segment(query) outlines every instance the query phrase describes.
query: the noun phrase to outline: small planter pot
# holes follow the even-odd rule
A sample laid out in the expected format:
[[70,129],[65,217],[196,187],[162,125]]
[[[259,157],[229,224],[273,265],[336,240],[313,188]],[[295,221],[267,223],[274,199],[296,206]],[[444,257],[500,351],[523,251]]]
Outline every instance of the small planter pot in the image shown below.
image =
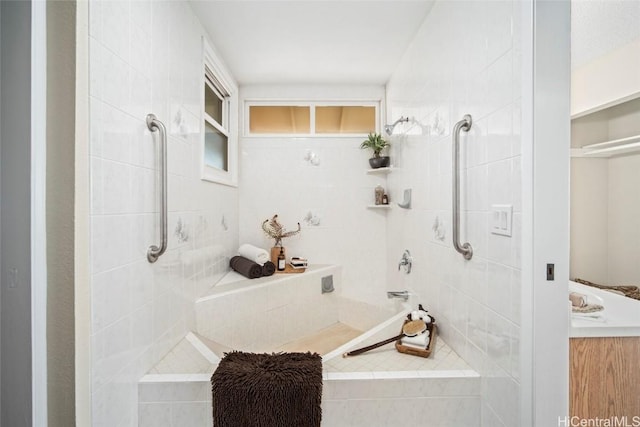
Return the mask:
[[390,157],[388,156],[383,156],[379,157],[369,158],[369,163],[372,169],[375,169],[384,167],[388,167],[390,163]]

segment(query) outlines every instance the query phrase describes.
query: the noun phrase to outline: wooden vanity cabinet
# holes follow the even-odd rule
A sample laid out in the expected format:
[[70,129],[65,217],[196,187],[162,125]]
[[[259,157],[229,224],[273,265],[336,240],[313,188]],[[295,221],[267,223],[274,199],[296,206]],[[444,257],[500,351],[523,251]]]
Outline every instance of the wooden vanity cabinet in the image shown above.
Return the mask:
[[629,423],[635,417],[640,417],[640,337],[591,337],[587,338],[570,338],[570,414],[585,419],[606,418],[627,416]]

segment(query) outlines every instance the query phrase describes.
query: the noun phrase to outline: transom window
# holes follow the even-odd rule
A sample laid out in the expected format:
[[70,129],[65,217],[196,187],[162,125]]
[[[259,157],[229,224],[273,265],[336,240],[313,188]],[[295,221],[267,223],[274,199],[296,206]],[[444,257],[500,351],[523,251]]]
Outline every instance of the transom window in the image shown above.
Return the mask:
[[245,134],[254,136],[261,135],[298,135],[302,136],[363,135],[378,131],[378,102],[355,103],[284,103],[252,102],[248,101],[246,107],[246,121]]

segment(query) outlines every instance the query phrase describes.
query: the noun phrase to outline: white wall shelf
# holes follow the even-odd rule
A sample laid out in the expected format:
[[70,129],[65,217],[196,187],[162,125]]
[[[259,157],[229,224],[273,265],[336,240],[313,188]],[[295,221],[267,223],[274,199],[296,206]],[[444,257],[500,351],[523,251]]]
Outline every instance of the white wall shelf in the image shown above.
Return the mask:
[[[385,177],[385,185],[386,183],[386,176],[394,169],[391,167],[381,167],[383,168],[369,169],[365,172],[370,175],[384,175]],[[389,204],[385,204],[387,205],[367,205],[367,209],[390,209],[391,205]]]
[[394,169],[391,167],[381,167],[383,168],[371,169],[367,170],[366,172],[367,174],[376,175],[385,175],[390,173]]

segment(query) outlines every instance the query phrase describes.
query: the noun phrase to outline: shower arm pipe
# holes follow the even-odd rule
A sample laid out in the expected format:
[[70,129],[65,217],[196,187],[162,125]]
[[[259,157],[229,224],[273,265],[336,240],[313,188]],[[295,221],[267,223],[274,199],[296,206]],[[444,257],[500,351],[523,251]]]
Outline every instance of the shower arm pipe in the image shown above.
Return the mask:
[[168,220],[167,219],[168,210],[167,201],[167,148],[166,129],[163,123],[153,114],[148,114],[146,118],[146,122],[149,130],[153,133],[156,129],[160,137],[160,217],[160,235],[161,237],[160,246],[150,245],[147,251],[147,258],[150,263],[154,263],[167,249]]
[[463,119],[456,123],[453,130],[452,176],[453,180],[452,191],[452,230],[453,245],[457,252],[461,253],[466,260],[470,260],[473,255],[473,250],[471,244],[466,242],[461,245],[459,241],[460,215],[460,188],[459,155],[460,151],[459,146],[459,137],[461,131],[469,132],[472,124],[472,117],[468,114],[463,116]]

